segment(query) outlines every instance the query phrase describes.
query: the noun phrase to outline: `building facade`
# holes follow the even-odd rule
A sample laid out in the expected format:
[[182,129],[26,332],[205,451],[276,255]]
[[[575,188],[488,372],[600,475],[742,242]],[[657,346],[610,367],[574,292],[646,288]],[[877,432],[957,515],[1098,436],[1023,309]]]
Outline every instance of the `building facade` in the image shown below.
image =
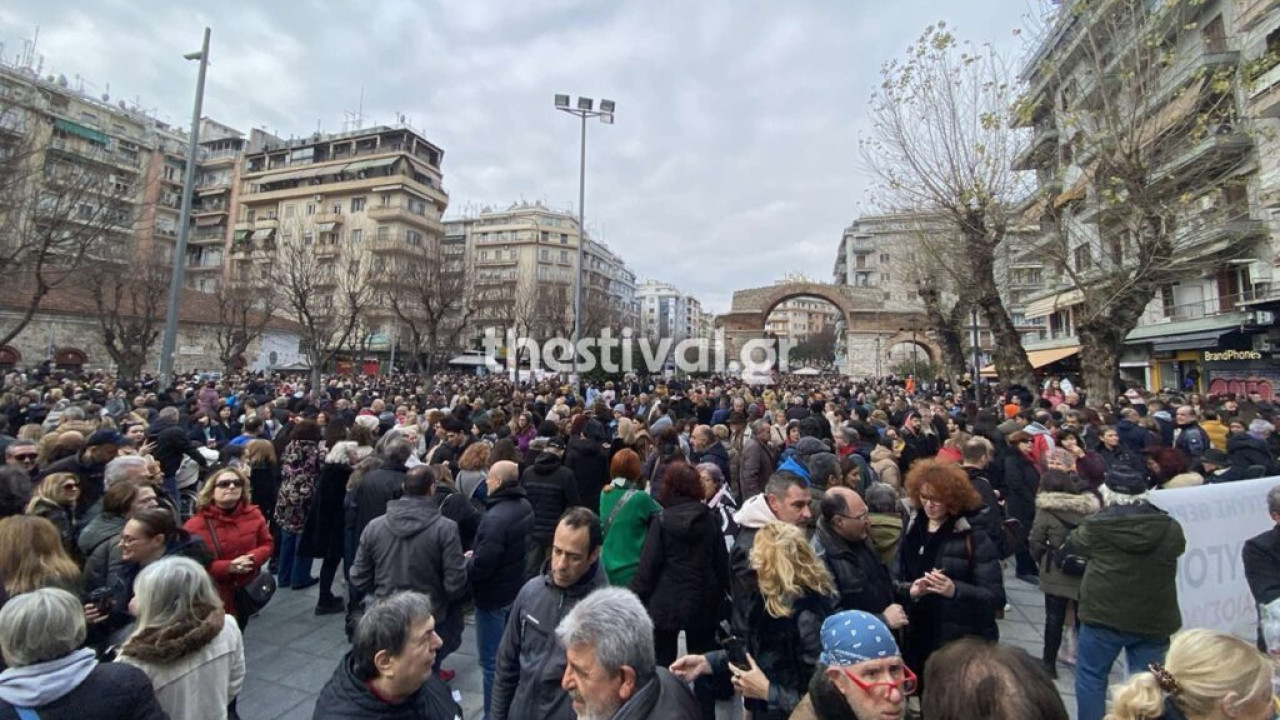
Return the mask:
[[[768,316],[766,330],[772,335],[778,338],[801,341],[824,332],[834,332],[837,319],[839,315],[836,308],[826,301],[806,297],[787,300],[776,307]],[[797,273],[790,273],[774,284],[781,285],[791,283],[810,283],[815,281]]]
[[652,279],[646,279],[637,287],[636,295],[639,307],[639,322],[635,328],[637,335],[652,338],[670,338],[674,344],[687,339],[710,339],[712,316],[706,312],[697,298],[683,292],[672,284]]

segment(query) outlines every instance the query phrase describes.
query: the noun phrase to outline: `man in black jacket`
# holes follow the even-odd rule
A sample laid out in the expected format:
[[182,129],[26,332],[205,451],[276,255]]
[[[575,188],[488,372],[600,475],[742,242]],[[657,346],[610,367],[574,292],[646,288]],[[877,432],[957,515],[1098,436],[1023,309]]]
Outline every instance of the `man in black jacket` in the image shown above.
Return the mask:
[[373,720],[381,718],[392,720],[455,720],[463,717],[462,710],[452,697],[450,689],[431,671],[442,639],[435,633],[435,622],[429,597],[420,593],[404,591],[380,600],[364,614],[355,630],[351,648],[317,698],[313,720]]
[[[982,499],[983,506],[969,515],[968,520],[976,531],[984,533],[990,538],[1002,558],[1007,555],[1003,534],[1004,511],[1000,504],[999,499],[987,474],[987,467],[995,454],[991,442],[981,437],[973,437],[962,447],[963,461],[962,467],[968,475],[971,483]],[[1030,527],[1023,529],[1029,533]]]
[[564,649],[556,642],[553,630],[576,605],[592,591],[608,586],[607,576],[598,563],[602,538],[599,516],[585,508],[575,507],[564,514],[555,527],[551,560],[546,572],[536,575],[525,584],[513,604],[499,650],[491,708],[492,720],[571,720],[575,717],[569,697],[560,685],[566,666]]
[[839,610],[861,610],[876,615],[891,629],[903,628],[908,622],[907,615],[895,596],[895,585],[888,571],[868,542],[869,510],[861,497],[851,489],[841,486],[828,489],[820,505],[821,515],[811,545],[831,573],[836,585]]
[[150,439],[154,446],[152,457],[159,463],[164,479],[165,488],[175,507],[179,507],[177,480],[177,474],[184,456],[190,458],[202,468],[207,467],[207,462],[179,423],[179,413],[177,408],[170,406],[160,410],[156,423],[150,427]]
[[528,577],[537,577],[541,572],[560,517],[570,508],[580,505],[579,492],[573,471],[561,463],[565,444],[560,438],[537,437],[530,444],[530,448],[537,452],[534,463],[524,471],[520,483],[525,490],[534,512],[534,523],[527,551],[525,572]]
[[[1266,605],[1280,598],[1280,485],[1271,488],[1267,495],[1268,510],[1272,519],[1277,523],[1275,527],[1248,540],[1243,546],[1242,557],[1245,575],[1255,602],[1261,605]],[[1264,647],[1262,632],[1259,626],[1259,646]]]
[[116,430],[98,430],[89,437],[84,449],[76,455],[70,456],[50,464],[44,468],[41,477],[63,472],[74,474],[80,481],[80,496],[77,503],[80,507],[87,508],[100,500],[105,491],[104,476],[106,465],[118,455],[121,447],[128,446],[128,441]]
[[384,447],[382,453],[386,459],[381,467],[367,472],[361,480],[355,490],[355,502],[356,508],[354,534],[359,539],[371,521],[385,513],[388,503],[401,495],[406,473],[406,463],[413,450],[412,446],[402,438],[389,441]]

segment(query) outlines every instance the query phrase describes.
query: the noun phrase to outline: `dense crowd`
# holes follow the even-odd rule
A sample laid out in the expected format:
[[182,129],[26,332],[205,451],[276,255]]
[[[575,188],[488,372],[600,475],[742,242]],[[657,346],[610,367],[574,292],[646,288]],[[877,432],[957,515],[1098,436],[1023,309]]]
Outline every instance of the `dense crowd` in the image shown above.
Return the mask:
[[[1149,491],[1280,475],[1272,406],[1261,398],[1129,391],[1109,402],[1087,405],[1065,378],[1032,389],[898,379],[780,378],[765,387],[718,376],[696,379],[636,378],[583,386],[472,375],[328,377],[316,388],[300,377],[258,375],[118,384],[112,377],[7,374],[0,398],[0,651],[0,718],[236,718],[236,698],[247,671],[241,633],[276,590],[319,587],[316,615],[345,614],[350,648],[316,702],[315,719],[462,717],[443,662],[461,647],[465,617],[473,613],[486,719],[715,719],[716,702],[739,698],[752,718],[1066,718],[1054,681],[1061,665],[1074,666],[1079,720],[1273,718],[1271,660],[1248,643],[1212,631],[1183,629],[1174,580],[1185,542],[1179,522],[1152,504]],[[1040,658],[999,642],[998,620],[1006,609],[1005,568],[1045,595],[1046,625]],[[1280,537],[1274,532],[1245,548],[1245,568],[1260,604],[1280,598]],[[1122,687],[1107,688],[1112,664],[1123,651],[1135,675]],[[1280,523],[1280,490],[1266,499]]]

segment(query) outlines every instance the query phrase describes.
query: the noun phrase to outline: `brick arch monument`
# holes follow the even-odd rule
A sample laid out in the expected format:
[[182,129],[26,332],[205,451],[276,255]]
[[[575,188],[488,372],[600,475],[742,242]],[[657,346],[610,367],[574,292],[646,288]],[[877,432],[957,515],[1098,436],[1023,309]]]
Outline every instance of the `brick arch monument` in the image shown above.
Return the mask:
[[[734,291],[731,310],[716,317],[716,327],[723,331],[728,359],[737,359],[742,348],[748,341],[765,337],[767,317],[776,307],[787,300],[804,297],[825,300],[837,308],[843,321],[845,355],[843,373],[856,377],[888,372],[887,363],[888,351],[896,345],[916,343],[927,356],[930,362],[937,364],[941,357],[941,350],[926,329],[926,319],[918,304],[902,300],[886,300],[883,289],[819,283],[786,283]],[[910,330],[917,327],[914,341]]]

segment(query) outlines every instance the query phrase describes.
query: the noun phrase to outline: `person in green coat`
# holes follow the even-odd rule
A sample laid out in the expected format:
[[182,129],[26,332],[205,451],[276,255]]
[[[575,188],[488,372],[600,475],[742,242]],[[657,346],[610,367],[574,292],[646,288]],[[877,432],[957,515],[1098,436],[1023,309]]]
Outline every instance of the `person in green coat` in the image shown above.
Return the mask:
[[637,570],[651,519],[660,509],[656,500],[647,492],[642,472],[643,464],[637,453],[624,447],[614,455],[610,468],[612,482],[602,491],[599,508],[604,537],[601,559],[610,583],[615,586],[626,587],[630,584]]

